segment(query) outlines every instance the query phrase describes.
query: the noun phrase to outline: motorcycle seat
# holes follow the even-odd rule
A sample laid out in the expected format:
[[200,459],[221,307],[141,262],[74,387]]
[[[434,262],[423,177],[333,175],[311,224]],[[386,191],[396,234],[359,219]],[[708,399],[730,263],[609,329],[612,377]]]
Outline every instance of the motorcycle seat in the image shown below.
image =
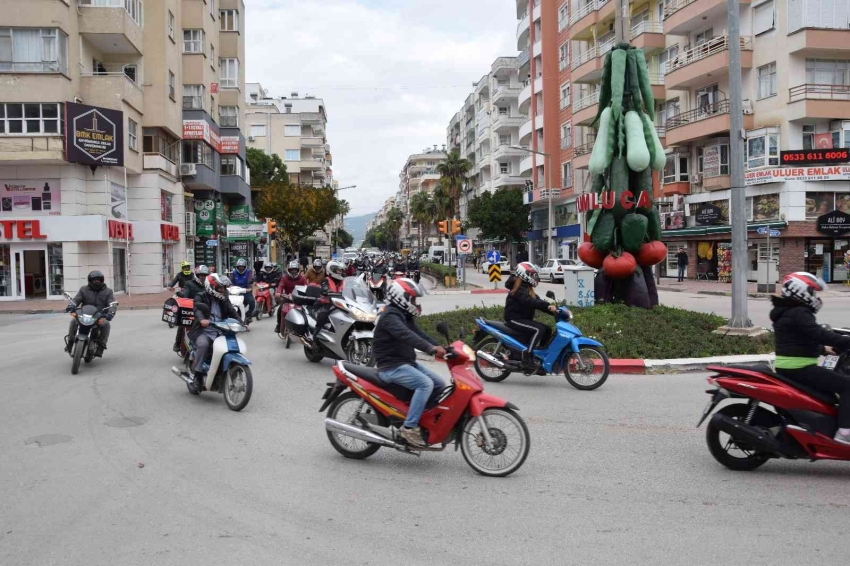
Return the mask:
[[527,337],[523,334],[508,326],[505,322],[489,320],[484,319],[483,322],[489,326],[494,328],[507,335],[522,341]]
[[722,369],[727,370],[733,370],[728,372],[732,375],[737,375],[735,370],[740,371],[744,370],[750,372],[755,371],[766,375],[784,383],[824,403],[833,405],[838,403],[838,397],[835,393],[824,392],[816,389],[775,372],[767,365],[743,366],[730,365]]
[[413,391],[398,385],[383,382],[380,378],[377,369],[371,367],[343,362],[343,367],[347,372],[373,384],[383,389],[401,401],[405,402],[409,402],[412,397]]

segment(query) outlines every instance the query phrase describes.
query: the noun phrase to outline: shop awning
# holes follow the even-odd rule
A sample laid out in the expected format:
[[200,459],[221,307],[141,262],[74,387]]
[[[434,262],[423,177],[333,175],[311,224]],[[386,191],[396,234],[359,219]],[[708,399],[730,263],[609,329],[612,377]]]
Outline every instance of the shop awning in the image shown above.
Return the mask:
[[[662,240],[671,237],[688,237],[712,234],[731,233],[731,225],[717,225],[715,226],[702,226],[672,230],[664,230],[662,233]],[[747,228],[747,232],[754,232],[759,228],[767,226],[770,229],[782,229],[787,228],[787,221],[769,221],[771,222],[748,223]]]

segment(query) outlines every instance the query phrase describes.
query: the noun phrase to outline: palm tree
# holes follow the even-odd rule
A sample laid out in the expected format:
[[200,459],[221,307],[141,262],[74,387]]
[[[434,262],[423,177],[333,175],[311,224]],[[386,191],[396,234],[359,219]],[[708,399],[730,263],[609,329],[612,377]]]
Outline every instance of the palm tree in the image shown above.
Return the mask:
[[411,215],[419,224],[418,236],[420,253],[424,246],[424,239],[427,235],[423,233],[426,229],[430,232],[430,227],[436,217],[437,211],[435,202],[427,192],[419,192],[414,194],[410,201],[410,211]]
[[452,197],[450,191],[441,182],[434,191],[433,198],[435,206],[435,220],[442,220],[450,218],[455,210],[455,202]]
[[445,189],[452,200],[452,213],[455,217],[459,216],[459,202],[461,192],[467,180],[467,175],[473,166],[471,162],[464,158],[461,158],[459,151],[455,149],[448,155],[447,160],[437,166],[437,171],[441,176],[441,184]]

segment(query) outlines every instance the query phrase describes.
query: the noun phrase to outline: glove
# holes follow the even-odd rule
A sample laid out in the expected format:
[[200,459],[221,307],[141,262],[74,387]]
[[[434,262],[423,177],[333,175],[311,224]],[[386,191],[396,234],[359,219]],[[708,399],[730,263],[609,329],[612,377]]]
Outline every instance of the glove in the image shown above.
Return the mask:
[[104,318],[107,320],[105,321],[109,321],[113,320],[114,316],[114,314],[107,314]]
[[75,309],[76,308],[72,305],[68,305],[65,310],[66,313],[70,313],[74,311]]

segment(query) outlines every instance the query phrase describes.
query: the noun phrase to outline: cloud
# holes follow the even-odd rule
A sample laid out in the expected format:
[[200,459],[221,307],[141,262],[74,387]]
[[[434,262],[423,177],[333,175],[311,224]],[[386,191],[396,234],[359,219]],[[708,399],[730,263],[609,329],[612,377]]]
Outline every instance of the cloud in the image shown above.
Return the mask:
[[343,186],[356,184],[358,188],[346,193],[354,216],[377,210],[398,188],[398,174],[408,155],[432,146],[444,144],[447,124],[472,89],[472,83],[486,73],[495,57],[516,54],[516,6],[511,0],[249,0],[246,7],[247,81],[259,82],[275,96],[288,95],[291,91],[323,97],[328,114],[327,136],[334,156],[334,175]]

